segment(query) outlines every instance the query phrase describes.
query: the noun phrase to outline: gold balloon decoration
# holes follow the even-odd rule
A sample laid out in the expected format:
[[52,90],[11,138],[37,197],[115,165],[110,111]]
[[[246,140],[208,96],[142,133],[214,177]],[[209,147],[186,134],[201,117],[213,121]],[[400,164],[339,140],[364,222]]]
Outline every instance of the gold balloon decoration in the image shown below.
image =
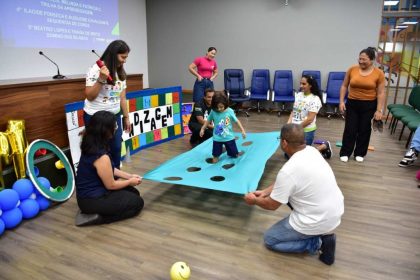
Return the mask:
[[4,166],[10,165],[11,161],[11,153],[9,144],[7,136],[7,134],[3,132],[0,132],[0,189],[6,188],[5,187],[5,185],[3,175]]
[[6,132],[0,132],[0,189],[5,188],[5,184],[4,180],[3,175],[4,168],[12,163],[13,160],[15,174],[17,179],[20,179],[26,177],[25,156],[28,145],[27,138],[26,139],[25,120],[9,120]]
[[20,179],[26,177],[25,168],[25,155],[28,144],[26,137],[25,126],[25,120],[8,120],[8,127],[6,133],[9,143],[11,149],[14,166],[15,174],[17,179]]

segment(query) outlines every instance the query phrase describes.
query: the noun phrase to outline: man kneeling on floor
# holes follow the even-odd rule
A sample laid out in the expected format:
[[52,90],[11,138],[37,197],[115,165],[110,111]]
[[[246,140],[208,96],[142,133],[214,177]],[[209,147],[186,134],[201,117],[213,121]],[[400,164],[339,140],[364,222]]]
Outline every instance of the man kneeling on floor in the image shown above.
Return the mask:
[[209,88],[205,90],[203,99],[194,105],[193,111],[188,125],[190,130],[192,134],[190,140],[191,147],[196,145],[200,144],[206,140],[213,137],[213,124],[208,125],[204,133],[203,137],[200,137],[200,131],[207,118],[211,111],[211,106],[212,100],[214,93],[215,93],[213,89]]
[[333,265],[335,258],[336,236],[332,231],[341,223],[341,217],[344,212],[344,198],[338,186],[332,169],[322,156],[314,147],[306,146],[303,128],[297,124],[285,124],[281,130],[281,148],[290,158],[280,170],[274,183],[266,189],[248,193],[245,197],[246,204],[256,205],[268,210],[275,210],[283,204],[290,203],[293,209],[290,215],[275,224],[265,232],[264,239],[265,244],[270,250],[289,253],[299,253],[308,252],[313,255],[320,251],[319,260],[328,265]]

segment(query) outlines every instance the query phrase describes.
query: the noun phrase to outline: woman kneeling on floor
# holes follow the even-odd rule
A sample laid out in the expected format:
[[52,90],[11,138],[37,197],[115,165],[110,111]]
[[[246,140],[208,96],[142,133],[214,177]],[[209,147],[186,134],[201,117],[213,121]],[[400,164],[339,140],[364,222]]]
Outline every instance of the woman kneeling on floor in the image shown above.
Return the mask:
[[138,215],[144,206],[144,202],[135,186],[139,185],[142,181],[142,177],[138,175],[128,173],[115,168],[109,152],[110,148],[109,144],[115,132],[118,128],[116,118],[114,114],[106,111],[98,111],[91,118],[89,124],[86,128],[81,145],[81,156],[78,167],[76,179],[76,187],[77,201],[80,211],[76,217],[76,225],[80,226],[105,223],[109,223],[128,218]]

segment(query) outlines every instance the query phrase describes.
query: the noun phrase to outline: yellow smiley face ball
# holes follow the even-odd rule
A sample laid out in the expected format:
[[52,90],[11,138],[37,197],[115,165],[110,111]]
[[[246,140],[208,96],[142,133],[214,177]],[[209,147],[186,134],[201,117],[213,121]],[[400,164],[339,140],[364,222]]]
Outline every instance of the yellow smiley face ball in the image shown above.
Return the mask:
[[171,280],[185,280],[189,279],[191,272],[190,268],[189,267],[185,262],[177,262],[173,264],[170,270],[170,272]]

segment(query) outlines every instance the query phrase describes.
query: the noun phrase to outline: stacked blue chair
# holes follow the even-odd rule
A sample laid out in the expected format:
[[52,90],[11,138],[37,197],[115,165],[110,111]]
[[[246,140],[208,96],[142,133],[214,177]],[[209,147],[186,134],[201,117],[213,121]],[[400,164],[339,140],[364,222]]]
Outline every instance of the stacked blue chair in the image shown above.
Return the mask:
[[249,114],[246,109],[241,108],[243,103],[250,100],[249,93],[245,87],[244,80],[244,74],[242,69],[224,69],[224,83],[225,91],[230,101],[236,104],[234,108],[236,112],[243,112],[249,118]]
[[293,103],[295,99],[295,91],[293,88],[293,76],[291,70],[277,70],[274,75],[273,90],[272,102],[277,102],[283,104],[278,114],[280,116],[281,111],[284,111],[286,103]]
[[265,100],[269,101],[270,99],[270,74],[268,69],[254,69],[252,75],[251,83],[250,100],[253,101],[257,101],[257,109],[259,113],[260,111],[260,101],[264,101]]
[[[338,108],[338,106],[340,102],[340,89],[344,80],[346,72],[330,72],[328,78],[326,90],[326,97],[325,104],[335,107],[333,112],[327,112],[329,118],[333,115],[340,115]],[[345,103],[347,99],[347,93],[345,97]]]

